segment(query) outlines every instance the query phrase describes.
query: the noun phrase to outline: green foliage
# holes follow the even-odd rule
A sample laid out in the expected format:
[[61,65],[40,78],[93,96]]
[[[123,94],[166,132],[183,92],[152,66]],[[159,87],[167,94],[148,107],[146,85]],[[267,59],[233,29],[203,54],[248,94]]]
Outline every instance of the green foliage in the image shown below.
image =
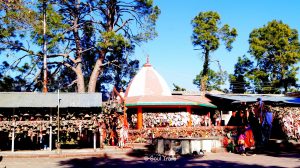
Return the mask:
[[238,57],[238,62],[235,64],[234,69],[234,74],[230,74],[229,77],[230,85],[230,89],[232,93],[243,93],[247,92],[250,88],[250,81],[251,83],[250,75],[252,74],[253,68],[253,61],[252,61],[244,55],[243,57]]
[[[209,69],[210,57],[210,53],[218,49],[221,41],[223,41],[225,44],[226,49],[229,51],[232,49],[232,44],[235,39],[237,35],[237,32],[235,28],[230,29],[229,25],[225,24],[225,25],[221,27],[220,24],[220,16],[217,12],[210,11],[206,12],[200,12],[192,21],[193,31],[192,38],[192,42],[194,46],[195,47],[199,47],[202,52],[204,56],[204,60],[203,69],[201,73],[202,77],[202,78],[210,74]],[[207,88],[205,86],[206,82],[203,83],[203,88]],[[200,81],[200,75],[199,77],[199,83]],[[209,82],[210,78],[208,81]]]
[[173,91],[186,91],[186,89],[179,86],[173,83],[173,87],[174,87]]
[[235,41],[237,34],[237,30],[234,28],[230,29],[229,25],[225,24],[220,30],[221,37],[222,41],[224,41],[226,49],[230,51],[231,51],[232,47],[232,43]]
[[19,40],[24,39],[26,33],[31,26],[31,25],[35,24],[36,18],[36,16],[32,9],[28,8],[27,5],[28,1],[4,1],[0,6],[0,45],[0,52],[9,49],[9,50],[18,51],[23,47],[23,45]]
[[289,86],[295,86],[297,80],[296,73],[300,67],[296,67],[296,65],[299,61],[300,57],[300,44],[298,38],[298,33],[296,29],[291,29],[288,25],[283,23],[279,21],[274,20],[260,28],[254,29],[250,34],[249,42],[250,44],[250,48],[249,52],[253,55],[257,62],[257,68],[253,72],[255,83],[258,87],[256,92],[263,93],[275,93],[280,91],[280,88],[284,88],[285,92],[287,92]]
[[125,91],[129,82],[134,76],[139,68],[139,61],[137,60],[133,60],[127,59],[123,57],[119,57],[115,58],[115,56],[111,56],[107,58],[110,59],[118,60],[116,63],[110,64],[106,66],[101,76],[99,85],[103,94],[107,93],[109,89],[109,86],[114,86],[117,90],[121,90]]
[[[111,51],[115,51],[109,53],[103,63],[106,64],[106,65],[100,78],[100,87],[102,92],[104,93],[108,90],[109,86],[114,86],[117,90],[121,90],[125,91],[126,88],[129,82],[134,76],[139,68],[139,61],[137,60],[130,59],[128,56],[133,52],[134,48],[134,47],[129,45],[129,43],[125,41],[122,37],[117,35],[118,36],[111,36],[114,38],[110,38],[110,42],[105,44],[112,44],[108,47]],[[113,45],[113,43],[118,43],[117,45]],[[113,33],[108,33],[111,34]]]
[[[85,88],[88,84],[92,73],[95,69],[100,71],[104,77],[98,77],[98,92],[105,85],[116,85],[120,88],[124,87],[128,81],[137,70],[139,62],[130,58],[135,46],[152,39],[157,36],[155,28],[158,17],[160,13],[160,9],[154,5],[153,0],[133,0],[127,1],[105,0],[97,0],[93,1],[89,0],[76,1],[72,0],[61,0],[57,1],[51,0],[26,0],[15,3],[5,3],[0,5],[0,51],[13,55],[18,56],[15,73],[23,73],[31,70],[27,69],[27,65],[36,69],[29,73],[37,73],[33,75],[26,76],[26,85],[32,85],[30,89],[40,88],[42,76],[42,58],[44,54],[42,48],[44,42],[43,29],[43,15],[46,10],[46,37],[48,59],[48,78],[50,91],[56,90],[58,86],[58,81],[69,84],[74,83],[79,83],[78,79],[83,76]],[[100,68],[95,66],[96,61],[103,58],[103,64]],[[76,91],[76,87],[73,85],[68,88],[64,88],[61,90],[72,91]],[[9,62],[15,61],[13,57],[8,57]],[[112,80],[103,79],[111,77]],[[105,86],[105,90],[110,87]]]
[[[215,90],[223,91],[221,87],[220,86],[225,84],[226,79],[227,81],[227,76],[228,76],[227,72],[216,72],[213,70],[209,69],[208,74],[207,82],[207,86],[206,88],[208,91]],[[193,84],[200,88],[201,87],[202,75],[203,72],[201,71],[196,77],[193,81]]]
[[128,42],[121,34],[117,34],[113,31],[109,31],[111,32],[103,32],[102,35],[102,42],[99,43],[99,46],[108,50],[112,50],[113,49],[118,51],[123,49],[121,48],[123,47],[130,47]]
[[[46,33],[46,39],[48,51],[49,53],[57,51],[57,45],[58,45],[60,41],[64,39],[64,35],[61,31],[69,28],[71,26],[63,23],[63,17],[55,10],[53,5],[51,4],[46,4]],[[31,26],[33,26],[33,30],[31,33],[31,37],[37,45],[42,46],[44,42],[43,29],[43,16],[44,8],[43,3],[39,4],[38,5],[38,11],[36,11],[37,19],[36,23]]]
[[[34,69],[34,67],[30,67],[30,65],[26,63],[22,65],[19,67],[12,67],[8,62],[4,61],[0,66],[0,90],[1,92],[10,91],[25,91],[29,89],[30,89],[30,87],[27,83],[26,81],[26,77],[32,75],[31,73]],[[14,76],[10,74],[20,74],[15,76]]]
[[219,30],[218,26],[220,21],[220,17],[218,13],[210,11],[208,12],[200,12],[192,21],[193,30],[192,41],[194,46],[200,46],[200,50],[215,51],[219,46],[219,39],[218,34]]
[[194,29],[193,28],[192,42],[194,46],[199,46],[202,51],[203,49],[203,52],[209,51],[211,52],[216,50],[220,47],[219,46],[221,40],[225,42],[225,45],[228,50],[232,50],[232,44],[235,39],[237,35],[237,32],[235,28],[230,29],[229,25],[226,24],[222,27],[220,27],[220,19],[221,19],[218,13],[216,12],[210,11],[208,12],[200,12],[192,21],[192,25]]

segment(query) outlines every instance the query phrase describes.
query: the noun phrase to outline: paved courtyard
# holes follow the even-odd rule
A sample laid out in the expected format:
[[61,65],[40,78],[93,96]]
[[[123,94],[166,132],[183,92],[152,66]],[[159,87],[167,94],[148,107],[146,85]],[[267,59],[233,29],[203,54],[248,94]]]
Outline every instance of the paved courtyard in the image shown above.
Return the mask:
[[[278,154],[258,154],[254,156],[245,156],[229,153],[206,153],[204,157],[200,158],[187,157],[173,158],[156,155],[144,154],[138,149],[136,150],[125,150],[117,152],[113,151],[114,152],[109,151],[101,152],[93,156],[83,155],[79,156],[65,155],[61,155],[64,157],[57,157],[57,155],[51,155],[47,156],[43,155],[31,155],[27,157],[10,156],[3,157],[0,163],[0,168],[54,168],[58,167],[65,168],[87,168],[110,167],[108,168],[120,167],[124,168],[131,167],[139,168],[140,167],[152,168],[159,167],[168,167],[172,168],[189,167],[231,167],[262,167],[260,168],[269,167],[277,168],[284,167],[300,167],[300,154],[295,153],[291,154],[286,153]],[[80,150],[76,152],[80,154]]]

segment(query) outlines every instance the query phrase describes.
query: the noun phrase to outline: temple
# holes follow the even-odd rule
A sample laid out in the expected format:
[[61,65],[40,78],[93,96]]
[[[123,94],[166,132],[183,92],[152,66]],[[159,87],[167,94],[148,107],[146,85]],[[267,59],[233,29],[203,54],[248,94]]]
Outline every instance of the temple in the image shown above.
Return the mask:
[[138,129],[152,127],[162,127],[167,126],[171,127],[186,126],[194,126],[201,125],[201,120],[203,125],[209,125],[210,113],[216,106],[211,103],[209,99],[199,95],[172,95],[171,91],[163,77],[158,73],[150,63],[147,57],[147,61],[129,84],[126,90],[125,96],[126,108],[127,106],[128,120],[131,128],[136,128]]

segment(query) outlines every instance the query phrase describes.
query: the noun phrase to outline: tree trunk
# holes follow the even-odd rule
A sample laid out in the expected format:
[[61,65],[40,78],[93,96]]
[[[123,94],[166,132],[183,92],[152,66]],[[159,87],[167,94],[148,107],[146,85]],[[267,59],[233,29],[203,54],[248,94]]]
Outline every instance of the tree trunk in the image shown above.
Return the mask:
[[[88,85],[88,92],[91,93],[95,92],[98,79],[99,76],[102,70],[102,64],[106,54],[105,48],[100,51],[100,56],[97,60],[95,64],[95,66],[91,74]],[[107,21],[106,26],[106,32],[108,32],[113,31],[115,22],[115,18],[117,5],[117,0],[110,0],[112,1],[108,1],[106,12],[105,14],[106,16]],[[106,40],[108,39],[104,39],[104,43],[108,42]]]
[[84,78],[82,70],[82,65],[81,63],[77,65],[76,68],[77,84],[78,93],[84,93],[85,91],[85,87]]
[[203,95],[204,96],[206,92],[207,88],[207,84],[208,76],[207,75],[202,77],[201,78],[201,84],[200,82],[201,86],[200,91],[201,91],[201,95]]
[[200,85],[201,83],[201,90],[200,90],[203,96],[204,95],[205,95],[208,77],[209,63],[209,50],[206,49],[205,52],[205,59],[204,61],[202,75],[200,79],[201,79]]
[[209,60],[210,62],[209,57],[209,51],[207,50],[205,50],[205,58],[203,66],[203,70],[202,77],[207,76],[208,75],[209,65]]
[[102,69],[101,67],[102,67],[103,58],[99,58],[96,62],[95,66],[90,77],[90,78],[88,86],[88,91],[89,93],[97,91],[96,90],[96,86],[99,75]]
[[[80,36],[78,30],[78,25],[79,17],[77,13],[74,17],[74,27],[73,32],[75,41],[76,49],[76,61],[75,65],[77,80],[77,85],[78,93],[84,93],[85,91],[85,87],[84,78],[82,70],[82,48],[80,40]],[[76,10],[78,14],[80,1],[79,0],[77,1]]]

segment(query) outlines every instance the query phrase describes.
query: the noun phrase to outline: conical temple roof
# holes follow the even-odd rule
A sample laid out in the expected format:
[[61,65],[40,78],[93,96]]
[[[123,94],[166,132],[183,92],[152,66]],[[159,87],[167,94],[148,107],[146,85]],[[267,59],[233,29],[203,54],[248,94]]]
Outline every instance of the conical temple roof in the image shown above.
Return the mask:
[[171,96],[171,91],[163,77],[155,70],[149,62],[149,60],[147,57],[147,63],[143,66],[130,83],[127,88],[126,91],[125,97],[146,96]]

